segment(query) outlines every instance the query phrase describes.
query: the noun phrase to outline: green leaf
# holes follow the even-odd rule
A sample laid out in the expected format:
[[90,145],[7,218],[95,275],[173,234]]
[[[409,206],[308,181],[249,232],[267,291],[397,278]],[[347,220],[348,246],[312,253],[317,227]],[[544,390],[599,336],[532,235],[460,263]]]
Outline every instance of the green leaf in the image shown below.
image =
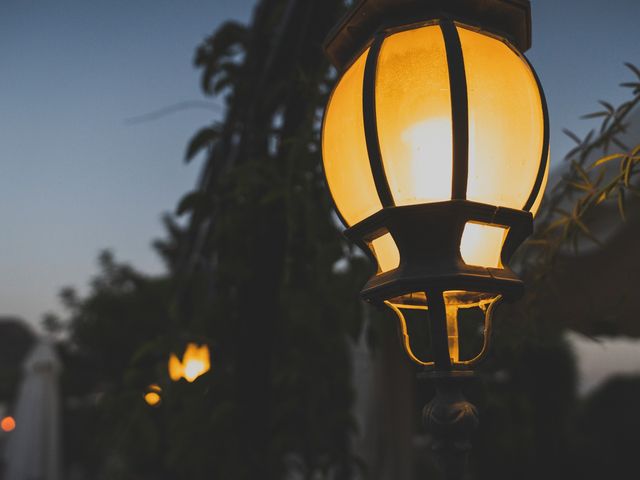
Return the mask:
[[579,183],[578,182],[568,181],[567,184],[573,187],[578,190],[589,192],[593,189],[592,188],[591,185]]
[[572,131],[565,128],[565,129],[562,130],[564,134],[571,138],[575,142],[579,145],[583,144],[582,143],[581,139],[573,132]]
[[609,114],[613,114],[615,112],[615,108],[609,103],[605,101],[601,100],[599,100],[598,103],[606,108],[609,113]]
[[607,192],[601,192],[599,196],[597,197],[596,201],[596,205],[598,205],[607,200],[608,196]]
[[630,62],[625,62],[625,66],[627,66],[640,80],[640,69],[633,64],[629,63]]
[[614,137],[613,139],[612,137],[612,143],[613,143],[620,148],[624,150],[628,150],[630,149],[628,146],[618,139]]
[[623,181],[626,188],[630,185],[630,178],[633,170],[633,166],[634,164],[631,158],[627,157],[622,163],[622,169]]
[[176,209],[176,213],[178,216],[182,215],[187,212],[195,210],[201,207],[207,201],[208,197],[204,192],[198,191],[192,191],[183,196],[178,205]]
[[581,116],[582,119],[591,119],[601,117],[608,117],[610,114],[610,112],[602,111],[598,112],[596,112],[588,114]]
[[624,158],[625,156],[624,154],[619,153],[615,154],[614,154],[603,157],[599,159],[595,162],[593,164],[590,168],[592,169],[603,164],[617,159]]
[[602,245],[602,242],[596,237],[595,236],[581,220],[577,218],[574,218],[574,222],[578,227],[583,234],[588,238],[598,245]]
[[220,137],[220,133],[218,129],[214,127],[206,127],[197,132],[192,138],[188,144],[185,156],[185,162],[188,163],[202,150],[209,147]]
[[572,161],[572,165],[584,182],[585,184],[590,185],[591,185],[591,180],[588,175],[584,170],[581,165],[574,161]]

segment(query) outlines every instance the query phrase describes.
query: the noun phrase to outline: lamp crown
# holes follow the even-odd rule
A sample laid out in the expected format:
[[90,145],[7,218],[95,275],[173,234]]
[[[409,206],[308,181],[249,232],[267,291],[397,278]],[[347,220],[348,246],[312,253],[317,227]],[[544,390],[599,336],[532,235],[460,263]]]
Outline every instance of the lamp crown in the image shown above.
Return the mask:
[[325,52],[332,64],[340,70],[349,64],[380,30],[445,17],[470,25],[506,38],[522,53],[531,47],[531,13],[530,0],[358,0],[347,12],[334,29],[329,33],[324,45]]

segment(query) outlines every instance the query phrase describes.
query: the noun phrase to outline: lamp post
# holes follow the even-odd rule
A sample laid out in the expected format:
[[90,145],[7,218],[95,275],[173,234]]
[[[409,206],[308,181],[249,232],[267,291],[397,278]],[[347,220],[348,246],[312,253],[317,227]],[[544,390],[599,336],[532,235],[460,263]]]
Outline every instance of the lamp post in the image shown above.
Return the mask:
[[[425,375],[434,379],[437,395],[424,409],[424,422],[434,437],[434,448],[448,479],[463,478],[470,436],[478,422],[477,409],[463,398],[459,382],[472,374],[474,365],[486,355],[490,339],[492,314],[501,300],[513,301],[523,294],[523,283],[507,265],[513,253],[532,231],[533,218],[541,202],[548,173],[549,137],[548,118],[543,91],[534,70],[523,54],[531,45],[531,18],[529,0],[362,0],[356,3],[326,40],[325,53],[341,74],[326,108],[322,133],[322,150],[325,175],[338,215],[346,228],[345,235],[377,263],[378,269],[360,292],[367,302],[390,307],[398,316],[403,345],[409,357],[424,368]],[[472,312],[482,321],[482,337],[476,345],[465,337]]]

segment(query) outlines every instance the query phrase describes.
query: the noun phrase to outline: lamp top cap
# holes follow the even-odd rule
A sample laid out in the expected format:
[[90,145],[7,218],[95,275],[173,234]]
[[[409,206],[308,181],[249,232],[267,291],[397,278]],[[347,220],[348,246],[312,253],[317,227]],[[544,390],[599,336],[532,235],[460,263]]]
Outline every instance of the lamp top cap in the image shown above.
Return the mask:
[[530,0],[357,0],[341,20],[329,34],[324,44],[325,52],[331,63],[339,69],[343,69],[369,42],[379,30],[441,18],[448,18],[479,28],[506,38],[522,53],[531,47],[531,11]]

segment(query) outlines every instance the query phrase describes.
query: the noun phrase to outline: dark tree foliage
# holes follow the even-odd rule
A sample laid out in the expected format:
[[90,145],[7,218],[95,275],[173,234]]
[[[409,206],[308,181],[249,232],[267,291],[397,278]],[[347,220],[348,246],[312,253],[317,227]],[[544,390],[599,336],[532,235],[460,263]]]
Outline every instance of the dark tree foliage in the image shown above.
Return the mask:
[[105,251],[99,257],[100,270],[92,282],[88,294],[82,297],[70,288],[63,289],[60,296],[69,316],[65,321],[70,337],[62,345],[61,351],[63,363],[62,391],[64,396],[64,437],[66,463],[69,471],[80,470],[92,477],[114,475],[125,465],[135,471],[137,465],[157,465],[152,469],[146,469],[150,474],[158,470],[157,446],[158,434],[149,419],[151,412],[144,408],[143,395],[145,387],[151,383],[158,383],[167,374],[157,372],[160,359],[165,358],[172,346],[168,339],[172,331],[169,311],[170,279],[151,278],[139,273],[129,266],[117,263],[111,254]]
[[[132,478],[280,478],[295,471],[307,478],[319,475],[346,478],[356,462],[349,452],[352,394],[348,335],[358,333],[361,315],[357,292],[369,266],[340,239],[322,174],[319,133],[322,112],[335,77],[324,57],[321,43],[343,8],[342,0],[265,0],[258,3],[250,26],[225,23],[196,50],[195,65],[202,70],[202,89],[206,95],[224,95],[227,107],[224,119],[197,132],[186,149],[187,162],[204,152],[205,158],[198,187],[182,199],[176,212],[189,217],[185,228],[167,217],[167,238],[155,243],[171,274],[166,278],[148,278],[104,253],[100,261],[101,270],[84,298],[66,289],[62,299],[71,316],[66,322],[72,335],[65,351],[65,394],[73,398],[68,411],[68,463],[86,471],[111,477],[131,474]],[[165,365],[170,352],[181,353],[187,341],[207,342],[212,352],[212,370],[192,384],[169,382]],[[161,387],[162,404],[153,409],[143,402],[143,393],[151,383]],[[347,270],[333,268],[344,257],[352,259]]]
[[333,266],[346,252],[336,232],[322,173],[318,128],[332,78],[321,48],[322,40],[342,9],[341,0],[303,1],[264,0],[258,3],[250,28],[233,23],[223,25],[197,49],[195,62],[202,72],[202,90],[209,95],[224,95],[228,108],[223,121],[197,132],[187,148],[187,161],[203,150],[207,151],[199,187],[182,199],[177,211],[191,216],[176,275],[181,285],[177,307],[184,325],[194,331],[206,333],[216,344],[214,361],[228,373],[232,387],[220,393],[216,400],[232,405],[233,433],[227,440],[229,449],[227,478],[280,477],[286,469],[298,469],[308,477],[317,472],[347,472],[351,463],[347,445],[351,422],[349,410],[351,402],[347,332],[357,330],[357,282],[353,275],[334,273]]

